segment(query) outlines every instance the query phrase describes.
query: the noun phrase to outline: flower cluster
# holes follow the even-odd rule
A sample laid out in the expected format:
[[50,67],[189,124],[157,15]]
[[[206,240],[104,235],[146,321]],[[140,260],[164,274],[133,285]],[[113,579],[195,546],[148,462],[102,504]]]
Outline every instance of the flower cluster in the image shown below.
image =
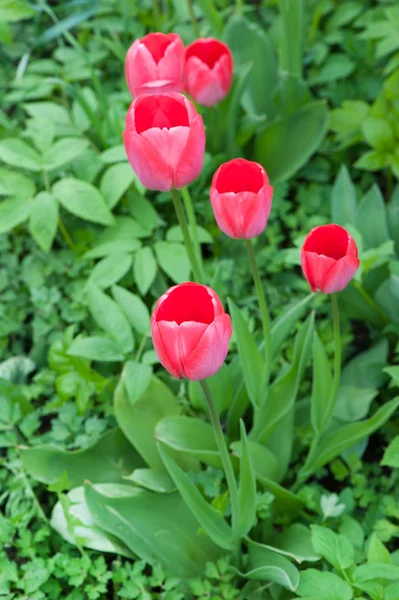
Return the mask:
[[[189,184],[199,176],[203,164],[206,136],[202,118],[191,101],[182,94],[183,90],[196,102],[204,106],[213,106],[226,96],[231,86],[233,71],[233,61],[230,49],[223,43],[213,38],[199,38],[185,49],[182,41],[177,34],[152,33],[133,43],[126,57],[126,78],[129,89],[134,99],[127,113],[124,143],[129,161],[141,183],[150,190],[167,191],[179,189]],[[169,289],[158,301],[151,319],[153,343],[160,362],[175,377],[200,380],[215,374],[221,367],[226,357],[232,330],[230,318],[225,312],[217,294],[207,286],[188,282]],[[258,163],[240,158],[221,164],[213,176],[210,192],[210,200],[218,226],[228,237],[249,240],[265,230],[271,210],[273,193],[266,170]],[[359,267],[358,253],[355,241],[343,227],[332,224],[314,228],[306,237],[301,253],[302,270],[313,292],[334,293],[344,289]]]

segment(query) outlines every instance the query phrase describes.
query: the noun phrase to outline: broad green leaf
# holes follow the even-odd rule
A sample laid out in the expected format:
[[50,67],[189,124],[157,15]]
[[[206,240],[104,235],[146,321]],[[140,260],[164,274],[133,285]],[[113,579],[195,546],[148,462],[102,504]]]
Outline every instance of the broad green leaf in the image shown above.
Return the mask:
[[113,165],[107,169],[102,177],[100,185],[100,190],[109,208],[112,209],[126,192],[130,186],[135,180],[135,175],[129,163],[125,162],[119,163]]
[[227,550],[231,550],[232,546],[232,532],[221,513],[211,506],[184,472],[163,447],[159,443],[159,452],[167,469],[185,503],[199,523],[216,545]]
[[176,283],[180,283],[188,280],[190,276],[191,268],[186,249],[183,244],[160,241],[155,243],[154,248],[158,263],[162,270]]
[[361,234],[364,247],[365,250],[371,248],[376,248],[385,242],[389,240],[385,203],[379,187],[375,183],[363,197],[360,202],[356,212],[356,220],[355,224],[357,229]]
[[26,134],[29,137],[41,156],[41,161],[43,162],[44,154],[53,143],[55,135],[55,125],[52,121],[43,117],[35,117],[27,121]]
[[155,438],[170,448],[197,458],[204,463],[214,466],[221,467],[221,462],[212,426],[208,423],[199,419],[186,416],[174,416],[167,417],[158,422],[155,432]]
[[392,564],[392,558],[389,551],[379,539],[375,533],[373,533],[370,538],[368,546],[367,555],[367,562],[370,564]]
[[68,477],[69,487],[73,488],[83,484],[86,478],[95,483],[122,482],[122,478],[127,475],[134,469],[143,466],[142,460],[119,429],[115,428],[105,434],[90,446],[76,451],[67,451],[52,445],[43,445],[30,448],[21,447],[20,452],[21,460],[27,472],[36,480],[48,485],[55,482],[66,470]]
[[143,364],[132,361],[127,361],[124,366],[124,379],[123,379],[129,398],[130,403],[134,404],[147,390],[152,380],[152,369],[150,365]]
[[134,272],[135,281],[140,292],[143,296],[147,293],[154,280],[157,270],[157,266],[152,249],[147,246],[141,249],[136,253],[133,270]]
[[356,191],[347,168],[346,165],[342,165],[336,178],[331,193],[331,214],[333,223],[335,223],[342,226],[355,225],[357,200],[356,195]]
[[0,4],[0,22],[14,22],[26,19],[32,18],[37,12],[26,2],[22,0],[2,0]]
[[86,140],[78,138],[63,138],[54,143],[49,149],[45,151],[42,157],[43,168],[48,171],[58,168],[70,162],[78,157],[86,150],[88,143]]
[[386,154],[379,151],[373,151],[368,151],[361,155],[361,157],[355,162],[354,166],[359,169],[363,169],[369,171],[377,171],[384,168],[388,166],[388,159]]
[[385,403],[373,416],[366,420],[346,425],[331,433],[324,438],[321,443],[316,457],[310,466],[312,472],[316,471],[346,450],[361,440],[369,436],[382,426],[390,417],[399,405],[399,397]]
[[248,547],[249,547],[247,572],[241,574],[246,578],[264,581],[270,581],[276,583],[293,592],[296,590],[299,583],[299,573],[297,569],[288,559],[266,546],[262,544],[249,541]]
[[130,325],[127,319],[118,304],[101,291],[97,286],[91,283],[88,287],[88,292],[87,296],[89,309],[98,326],[106,332],[116,343],[122,352],[127,354],[133,350],[134,344],[134,340]]
[[105,337],[97,336],[92,336],[88,337],[78,337],[73,341],[68,350],[68,354],[71,356],[76,356],[102,362],[118,362],[123,360],[124,356],[121,352],[120,348],[114,340]]
[[49,119],[58,125],[66,126],[70,125],[70,118],[68,110],[63,106],[55,102],[43,101],[36,102],[30,102],[23,104],[23,109],[27,112],[29,116],[36,118]]
[[329,361],[324,345],[315,331],[313,339],[313,378],[311,402],[311,420],[314,431],[321,434],[329,424],[334,408],[335,399],[332,394],[333,386],[333,378]]
[[103,488],[87,485],[85,491],[87,505],[97,524],[107,532],[118,537],[135,555],[149,563],[159,563],[169,572],[178,577],[188,578],[198,576],[203,573],[206,562],[216,560],[220,555],[220,551],[207,536],[198,534],[198,524],[178,493],[158,494],[128,485],[107,491]]
[[[315,101],[307,104],[294,113],[286,117],[279,118],[268,124],[258,135],[255,142],[255,150],[254,159],[263,165],[268,173],[272,184],[289,179],[296,171],[306,163],[319,146],[327,130],[328,110],[325,101]],[[294,135],[295,143],[287,144],[287,140],[292,138]]]
[[32,204],[31,201],[23,198],[12,198],[0,201],[0,234],[9,231],[29,218]]
[[131,267],[132,261],[133,260],[131,254],[123,253],[116,253],[107,256],[98,262],[92,270],[88,281],[88,285],[94,284],[101,288],[108,288],[116,283],[124,277]]
[[300,564],[303,562],[313,562],[319,560],[320,557],[313,547],[312,541],[311,530],[307,527],[299,523],[297,523],[287,528],[273,543],[276,551],[280,552],[294,559]]
[[96,245],[102,245],[113,242],[120,242],[124,241],[126,242],[150,236],[150,230],[146,229],[131,217],[123,216],[115,216],[115,223],[114,225],[103,230],[95,237]]
[[232,318],[234,335],[236,339],[242,372],[247,391],[253,405],[258,406],[262,400],[261,397],[264,366],[264,359],[257,347],[253,336],[250,332],[246,323],[239,309],[231,299],[228,299],[229,310]]
[[[63,505],[59,500],[56,504],[52,512],[50,524],[65,540],[74,545],[80,544],[88,548],[102,552],[108,552],[125,556],[130,558],[134,558],[133,553],[116,537],[95,524],[85,500],[83,487],[77,487],[69,492],[66,496]],[[118,492],[118,487],[113,483],[96,484],[97,491],[106,492],[111,495]],[[65,514],[66,507],[67,517]]]
[[[140,397],[137,392],[137,373],[128,367],[123,370],[120,380],[114,394],[114,407],[116,419],[121,429],[132,444],[150,467],[155,470],[164,471],[164,465],[159,455],[156,441],[154,436],[156,427],[159,421],[165,417],[179,415],[181,411],[178,401],[167,386],[154,376],[150,383]],[[186,456],[180,456],[179,463],[193,470],[197,469],[198,462]]]
[[364,564],[357,567],[353,573],[353,579],[355,583],[362,583],[370,581],[387,580],[399,580],[399,566],[385,563],[378,564]]
[[[233,395],[233,383],[230,374],[230,368],[225,363],[220,370],[214,375],[206,379],[209,386],[216,406],[219,414],[223,413],[229,406]],[[195,408],[201,409],[207,413],[207,406],[203,391],[199,382],[197,381],[188,381],[188,389],[190,401]]]
[[376,292],[374,298],[376,302],[383,310],[390,320],[395,323],[399,323],[399,314],[397,309],[399,300],[399,276],[392,273],[379,287]]
[[233,14],[223,33],[223,41],[227,43],[233,54],[235,69],[239,73],[251,66],[247,79],[247,88],[242,95],[242,106],[247,113],[266,114],[269,118],[275,110],[271,92],[276,86],[278,81],[276,57],[271,40],[265,31],[256,24],[249,21],[243,17]]
[[394,468],[399,468],[399,435],[396,436],[385,450],[382,460],[380,464],[383,466],[388,466]]
[[53,192],[55,196],[66,210],[83,219],[88,221],[105,225],[112,225],[114,221],[112,214],[107,206],[103,197],[97,189],[90,184],[80,180],[72,178],[64,178],[56,183],[53,187]]
[[312,77],[310,81],[311,85],[319,85],[324,84],[345,78],[355,70],[357,64],[350,57],[345,54],[336,52],[330,54],[323,66],[320,69],[316,76]]
[[281,14],[281,28],[279,44],[280,48],[280,70],[301,78],[305,33],[305,4],[304,0],[281,0],[279,5]]
[[156,471],[152,469],[140,468],[142,469],[135,469],[130,475],[123,478],[139,486],[154,492],[161,493],[170,493],[176,491],[176,487],[173,481],[167,473]]
[[395,148],[395,134],[387,118],[380,118],[373,116],[368,116],[362,124],[362,132],[365,139],[369,145],[378,151],[385,152],[393,151]]
[[390,233],[390,238],[394,240],[396,252],[399,256],[399,183],[395,188],[387,209],[388,211],[388,225]]
[[233,158],[240,155],[240,148],[237,142],[237,131],[240,124],[240,120],[239,116],[244,94],[248,85],[249,76],[253,66],[253,63],[249,63],[245,66],[243,66],[239,75],[236,79],[229,104],[227,114],[226,137],[226,141],[229,157]]
[[123,143],[110,148],[103,152],[100,156],[101,159],[104,163],[109,164],[121,162],[126,162],[126,151]]
[[55,198],[50,194],[46,192],[40,192],[33,200],[31,204],[31,208],[29,225],[29,229],[36,242],[45,252],[49,252],[51,248],[57,231],[58,223],[58,204]]
[[16,138],[8,138],[0,141],[0,159],[7,164],[32,171],[40,171],[42,168],[40,156],[38,153],[25,142]]
[[251,459],[251,454],[243,421],[241,419],[240,424],[240,476],[238,492],[239,500],[239,525],[238,529],[240,537],[244,537],[248,533],[255,523],[256,517],[256,513],[257,499],[256,495],[257,491],[255,474]]
[[22,173],[14,171],[4,167],[0,169],[0,195],[11,196],[19,198],[28,198],[34,196],[35,192],[35,186],[33,181],[28,177]]
[[123,255],[130,253],[135,251],[141,247],[141,242],[138,240],[133,238],[129,240],[115,240],[96,245],[92,249],[85,253],[84,258],[98,258],[107,257],[114,254]]
[[350,568],[354,563],[354,548],[350,540],[343,535],[337,534],[327,527],[323,527],[316,525],[311,525],[312,537],[312,541],[313,547],[316,553],[323,557],[333,566],[339,571]]
[[352,600],[353,596],[353,592],[351,586],[336,575],[329,572],[312,569],[308,569],[301,572],[299,585],[296,592],[299,596],[310,600]]
[[115,300],[119,305],[129,321],[135,330],[144,335],[149,333],[150,327],[150,315],[147,307],[138,295],[134,294],[119,286],[112,286],[112,294]]
[[[284,374],[274,381],[269,389],[267,398],[260,411],[251,436],[254,440],[264,442],[272,432],[281,419],[283,419],[293,407],[298,391],[300,381],[305,367],[309,358],[313,334],[314,322],[314,313],[312,312],[299,330],[295,341],[294,360],[290,368],[284,371]],[[289,439],[283,441],[288,444]]]
[[273,357],[278,356],[280,350],[288,335],[290,335],[299,319],[302,314],[303,310],[311,299],[314,297],[313,292],[289,308],[271,323],[271,337],[273,352]]

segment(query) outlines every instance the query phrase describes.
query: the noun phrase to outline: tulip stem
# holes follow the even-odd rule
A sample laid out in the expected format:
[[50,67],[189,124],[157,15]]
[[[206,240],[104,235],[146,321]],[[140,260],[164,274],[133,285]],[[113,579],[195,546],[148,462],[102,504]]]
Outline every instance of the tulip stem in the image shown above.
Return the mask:
[[199,266],[201,274],[201,279],[202,283],[205,280],[204,275],[201,247],[199,242],[197,225],[194,208],[192,203],[191,196],[187,187],[182,187],[181,192],[185,208],[187,214],[190,231],[192,237],[194,248],[196,253]]
[[193,274],[195,281],[202,284],[201,272],[198,263],[196,254],[190,235],[187,222],[185,215],[183,205],[178,190],[172,188],[171,194],[175,210],[181,230],[182,230],[185,247],[190,261]]
[[200,37],[200,32],[198,24],[196,19],[192,2],[192,0],[187,0],[188,9],[193,29],[195,39]]
[[210,389],[208,384],[205,380],[201,380],[200,383],[207,403],[210,420],[212,425],[216,442],[223,467],[228,487],[231,505],[232,523],[233,536],[236,541],[239,537],[237,530],[239,523],[239,502],[237,484],[229,452],[226,443],[215,403]]
[[340,383],[341,369],[341,356],[342,352],[341,347],[340,321],[338,299],[338,293],[332,293],[331,298],[333,321],[334,345],[334,376],[333,387],[332,391],[333,403],[335,403],[337,398]]
[[246,243],[249,259],[251,266],[252,274],[259,303],[264,337],[265,349],[265,366],[263,387],[262,388],[266,398],[266,391],[270,376],[270,367],[272,356],[272,350],[270,330],[270,322],[266,299],[259,271],[256,260],[253,244],[250,238]]

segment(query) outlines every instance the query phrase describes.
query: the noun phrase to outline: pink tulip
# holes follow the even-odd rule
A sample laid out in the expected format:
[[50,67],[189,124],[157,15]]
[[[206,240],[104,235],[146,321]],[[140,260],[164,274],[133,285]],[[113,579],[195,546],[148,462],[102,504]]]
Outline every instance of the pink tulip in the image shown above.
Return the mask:
[[179,35],[173,33],[169,34],[159,33],[150,33],[132,44],[127,53],[125,63],[125,74],[128,87],[133,97],[145,94],[168,92],[182,92],[184,84],[184,72],[185,52],[183,43]]
[[234,238],[249,239],[258,235],[264,231],[271,211],[273,188],[270,184],[266,171],[260,164],[240,158],[222,164],[213,176],[210,193],[210,198],[215,217],[218,225],[223,232],[230,237]]
[[359,266],[358,251],[355,241],[343,227],[335,224],[331,224],[313,228],[305,239],[301,252],[301,262],[303,272],[313,292],[321,291],[325,294],[329,294],[343,290],[355,274]]
[[226,314],[219,298],[213,290],[206,286],[190,282],[171,287],[158,301],[151,318],[152,337],[155,351],[161,363],[168,372],[178,378],[186,378],[192,380],[202,380],[215,374],[221,368],[228,352],[229,341],[232,334],[232,330],[230,316]]
[[152,190],[165,191],[186,186],[199,176],[203,164],[205,145],[205,133],[202,118],[197,112],[192,103],[181,94],[175,93],[160,94],[139,96],[131,105],[126,116],[126,128],[124,132],[124,143],[128,159],[138,178],[145,187]]
[[222,100],[227,94],[231,86],[233,73],[233,60],[231,52],[227,45],[214,38],[200,38],[195,41],[186,48],[186,90],[193,99],[200,104],[206,106],[213,106]]

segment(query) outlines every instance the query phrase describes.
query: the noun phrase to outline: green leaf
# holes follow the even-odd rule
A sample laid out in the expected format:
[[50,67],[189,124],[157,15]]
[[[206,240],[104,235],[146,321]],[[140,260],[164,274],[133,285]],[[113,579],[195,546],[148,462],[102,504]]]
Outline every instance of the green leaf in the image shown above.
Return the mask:
[[82,154],[86,149],[88,145],[87,140],[76,138],[70,138],[63,138],[54,143],[49,149],[45,151],[42,157],[43,164],[43,168],[48,171],[58,168],[72,161]]
[[383,466],[388,466],[394,468],[399,468],[399,435],[396,436],[385,450],[384,455],[380,464]]
[[124,366],[124,376],[123,380],[127,391],[130,403],[134,404],[147,390],[152,380],[152,369],[150,365],[143,364],[131,361],[127,361]]
[[395,188],[388,206],[388,225],[390,232],[390,238],[395,241],[395,247],[397,255],[399,255],[399,183]]
[[107,169],[102,177],[100,185],[100,190],[109,208],[112,209],[119,201],[123,195],[124,195],[135,179],[135,175],[129,163],[124,162],[113,165]]
[[357,230],[361,233],[364,249],[374,248],[378,247],[390,239],[388,231],[386,211],[384,200],[380,190],[378,186],[374,184],[364,196],[360,202],[356,212],[356,220],[355,225]]
[[232,550],[232,531],[221,514],[207,502],[196,487],[184,472],[163,447],[159,443],[159,452],[168,471],[184,501],[202,527],[213,541],[217,545],[227,550]]
[[280,552],[294,559],[300,564],[305,561],[316,561],[320,559],[320,556],[316,553],[312,543],[312,539],[311,532],[309,528],[299,523],[297,523],[287,528],[277,539],[274,543],[275,550]]
[[[255,152],[254,159],[263,165],[268,173],[272,184],[289,179],[296,171],[306,163],[319,146],[327,130],[328,110],[324,101],[315,101],[308,104],[289,116],[280,118],[268,124],[258,135],[255,142]],[[295,143],[287,143],[294,135]]]
[[128,240],[116,240],[110,241],[96,245],[90,250],[84,254],[84,258],[97,258],[106,257],[113,254],[123,255],[129,253],[133,252],[141,247],[141,242],[138,240],[133,238]]
[[350,567],[354,564],[354,548],[351,542],[344,536],[340,534],[337,534],[330,529],[316,525],[311,525],[313,548],[317,554],[323,557],[333,566],[339,571],[341,571]]
[[219,13],[214,4],[213,0],[197,0],[198,5],[205,18],[206,22],[210,25],[216,37],[220,37],[223,30],[223,21]]
[[329,572],[312,569],[308,569],[301,572],[299,585],[296,591],[299,596],[311,600],[352,600],[353,596],[353,592],[351,586],[336,575]]
[[[220,370],[214,375],[206,379],[209,386],[219,415],[225,411],[230,405],[233,394],[233,384],[230,373],[230,368],[225,363]],[[205,413],[207,410],[206,401],[200,383],[197,381],[188,381],[188,389],[190,401],[195,408],[202,409]]]
[[280,350],[284,342],[293,329],[302,314],[304,308],[314,296],[313,292],[289,308],[272,322],[271,327],[271,338],[274,357],[278,356]]
[[221,467],[221,462],[212,426],[207,422],[194,418],[186,416],[173,416],[165,418],[158,422],[155,432],[155,438],[170,448],[197,458],[201,461],[212,466]]
[[124,277],[131,267],[132,261],[133,260],[131,254],[123,253],[116,253],[108,256],[99,261],[92,270],[88,282],[89,286],[94,284],[101,288],[108,288],[116,283]]
[[386,422],[394,412],[399,405],[399,397],[385,403],[373,416],[366,420],[346,425],[331,433],[324,438],[320,444],[317,455],[311,465],[311,472],[316,471],[346,450],[361,440],[369,436]]
[[67,211],[83,219],[88,221],[105,225],[112,225],[114,221],[113,217],[102,196],[95,187],[90,184],[80,180],[71,178],[64,178],[56,183],[53,187],[53,193]]
[[337,224],[342,226],[355,225],[357,199],[356,196],[356,191],[347,168],[346,165],[342,165],[336,178],[331,193],[331,211],[332,221]]
[[26,19],[33,17],[37,13],[34,9],[25,2],[21,0],[2,0],[0,7],[0,22],[14,22]]
[[31,204],[31,208],[29,226],[30,231],[35,240],[38,244],[45,252],[49,252],[51,248],[57,231],[58,223],[58,204],[55,198],[50,194],[46,192],[40,192],[34,199]]
[[261,401],[262,384],[264,367],[264,360],[255,343],[254,337],[250,332],[246,323],[239,309],[231,299],[228,299],[229,310],[232,318],[234,334],[236,338],[241,367],[246,388],[251,401],[254,406],[258,406]]
[[256,480],[253,465],[252,467],[251,455],[243,421],[241,419],[240,424],[241,441],[240,448],[240,478],[238,491],[239,501],[239,525],[238,529],[240,537],[244,537],[248,533],[255,523],[256,519],[256,509],[257,503],[256,490]]
[[336,52],[330,54],[324,65],[321,68],[316,76],[311,79],[311,85],[320,85],[346,78],[349,75],[356,69],[356,63],[345,54]]
[[189,279],[191,270],[190,262],[184,245],[176,243],[160,241],[155,243],[154,248],[158,263],[162,270],[176,283],[180,283]]
[[91,313],[98,326],[106,332],[116,343],[123,353],[130,353],[133,349],[134,345],[134,341],[130,325],[127,319],[118,304],[101,291],[97,286],[91,283],[88,287],[88,306]]
[[150,328],[150,315],[147,307],[138,295],[134,294],[119,286],[112,286],[112,294],[126,316],[128,320],[135,330],[144,335],[149,333]]
[[301,77],[305,34],[305,6],[304,0],[280,0],[281,26],[279,45],[280,49],[280,70],[296,76]]
[[367,151],[355,162],[354,166],[357,168],[369,171],[376,171],[381,169],[387,166],[388,160],[386,154],[379,151]]
[[158,494],[128,485],[114,487],[109,490],[99,486],[94,487],[87,485],[85,491],[86,502],[95,522],[108,533],[115,535],[140,559],[150,563],[159,563],[169,572],[178,577],[188,578],[198,576],[203,573],[207,561],[216,561],[221,553],[207,536],[198,535],[198,524],[178,493]]
[[37,152],[22,140],[14,138],[0,140],[0,159],[4,161],[5,163],[16,167],[33,171],[40,171],[42,168],[40,156]]
[[276,583],[293,592],[295,591],[299,583],[299,573],[296,567],[285,557],[265,546],[259,543],[249,541],[248,566],[246,572],[241,574],[247,578],[263,581],[270,581]]
[[[52,512],[50,524],[64,539],[75,546],[82,542],[85,547],[102,552],[108,552],[122,555],[133,559],[133,553],[116,537],[110,533],[105,532],[102,528],[95,525],[85,500],[83,487],[77,487],[69,492],[64,498],[64,502],[57,502]],[[117,491],[118,487],[113,483],[104,483],[96,486],[99,491],[106,492],[110,494]]]
[[[129,367],[125,368],[114,394],[114,407],[116,419],[121,429],[149,466],[157,471],[164,471],[163,463],[159,455],[155,438],[155,430],[158,422],[165,417],[179,415],[181,411],[178,401],[168,387],[154,376],[145,391],[139,395],[138,390],[143,390],[142,379],[137,379],[137,372]],[[189,457],[181,456],[179,462],[189,468],[196,469],[198,463]]]
[[387,119],[369,116],[362,122],[362,130],[364,138],[370,146],[381,152],[392,151],[395,149],[395,140],[394,133]]
[[176,487],[173,482],[173,481],[167,473],[160,472],[150,469],[140,468],[142,469],[135,469],[132,474],[123,478],[139,486],[154,492],[161,493],[170,493],[176,491]]
[[135,281],[140,292],[143,296],[147,293],[155,278],[157,270],[157,265],[151,248],[147,246],[139,250],[136,255],[134,263],[134,273]]
[[109,164],[120,162],[126,162],[126,152],[124,144],[119,144],[110,148],[103,152],[100,156],[101,159],[104,163]]
[[24,174],[13,171],[7,168],[0,168],[0,195],[11,196],[21,198],[27,198],[32,197],[35,193],[35,186],[32,180]]
[[367,553],[367,562],[370,564],[378,564],[382,563],[387,564],[392,564],[392,558],[389,552],[382,542],[379,539],[375,533],[373,533],[370,538]]
[[121,352],[120,348],[114,340],[105,337],[97,336],[91,336],[89,337],[81,338],[76,338],[69,347],[68,352],[69,356],[77,356],[91,360],[106,362],[118,362],[123,360],[124,356]]
[[12,198],[0,201],[0,234],[9,231],[29,218],[32,203],[30,201],[23,198]]
[[119,429],[115,428],[106,433],[94,443],[82,449],[74,451],[66,451],[51,445],[41,445],[30,448],[20,447],[20,456],[25,469],[34,479],[48,485],[57,481],[66,471],[70,489],[82,485],[87,478],[96,483],[122,482],[122,478],[127,475],[134,469],[143,465],[142,460]]
[[332,394],[333,384],[333,379],[330,365],[324,345],[315,331],[313,339],[313,378],[311,402],[311,421],[313,428],[316,433],[322,433],[329,424],[334,409],[335,399]]
[[399,580],[399,566],[383,563],[378,564],[364,564],[357,567],[353,573],[353,579],[356,584],[359,584],[370,581],[387,580]]
[[266,32],[257,25],[234,13],[223,32],[223,40],[230,48],[233,54],[235,70],[241,72],[251,66],[247,79],[247,88],[242,95],[242,106],[247,113],[265,114],[269,117],[274,114],[275,108],[271,92],[277,84],[278,80],[276,59],[272,43]]

